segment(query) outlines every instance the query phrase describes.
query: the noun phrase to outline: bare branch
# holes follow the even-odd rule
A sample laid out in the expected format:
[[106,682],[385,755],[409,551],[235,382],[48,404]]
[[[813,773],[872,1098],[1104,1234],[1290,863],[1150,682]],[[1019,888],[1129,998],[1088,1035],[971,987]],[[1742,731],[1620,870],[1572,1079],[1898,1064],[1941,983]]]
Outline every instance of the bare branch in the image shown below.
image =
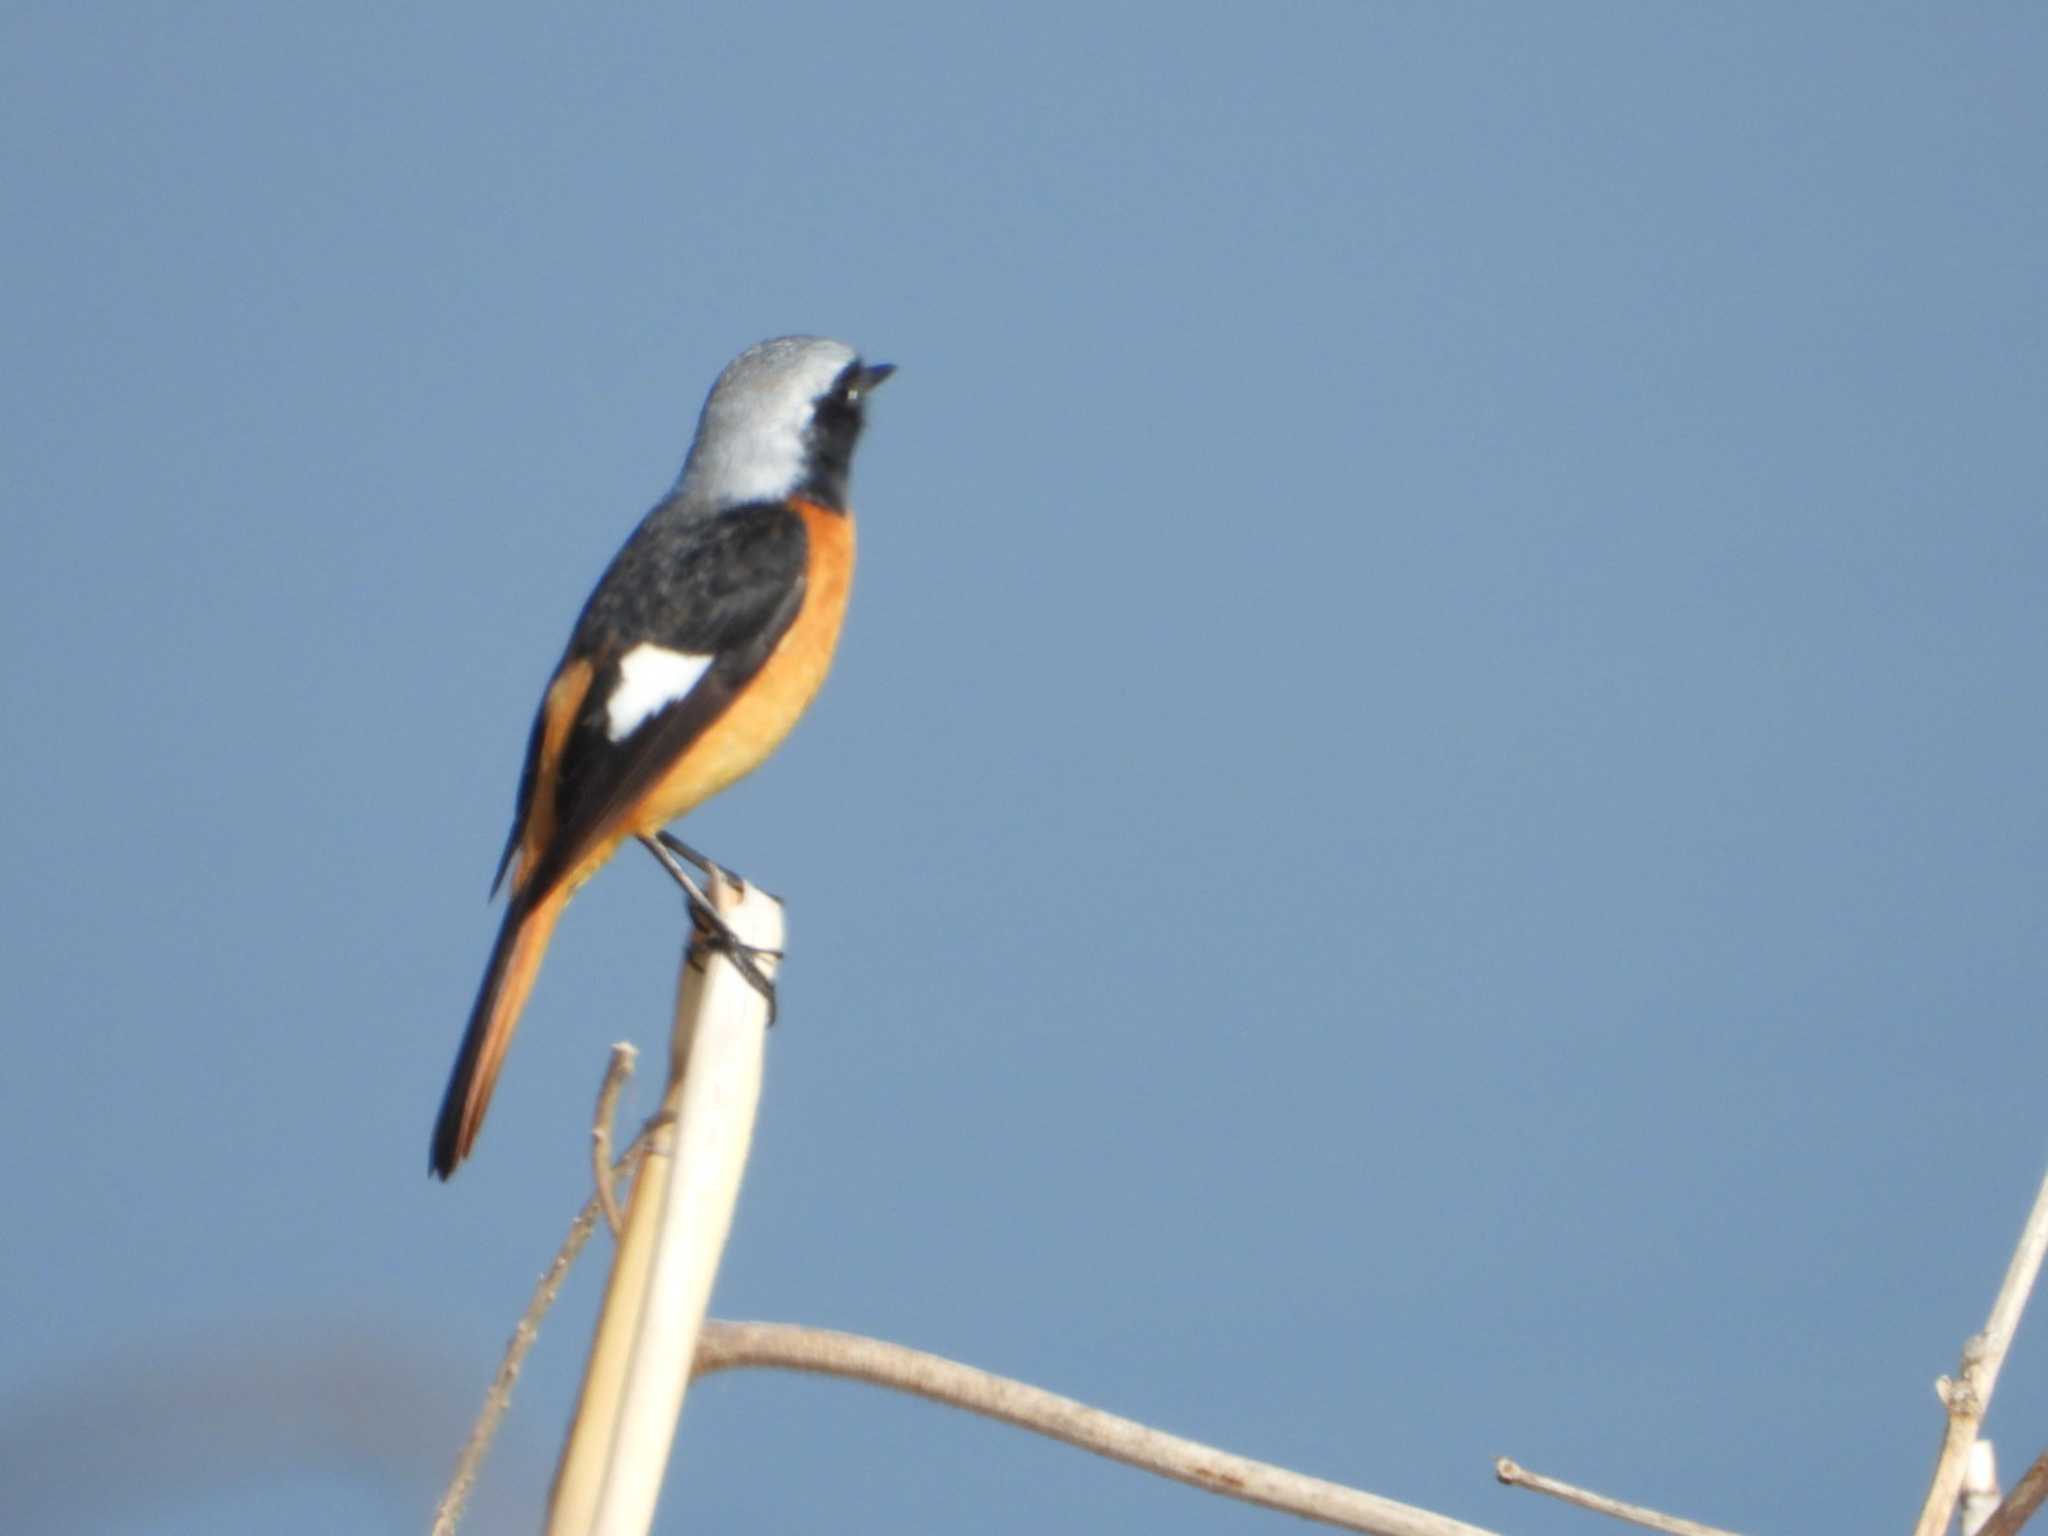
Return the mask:
[[[514,1386],[539,1332],[540,1323],[557,1298],[568,1273],[590,1237],[603,1210],[599,1198],[593,1194],[575,1218],[552,1263],[538,1281],[528,1307],[514,1331],[469,1438],[462,1451],[448,1487],[436,1510],[431,1536],[452,1536],[464,1512],[486,1455],[508,1408]],[[613,1177],[631,1177],[647,1150],[651,1128],[641,1130],[608,1172]]]
[[2048,1179],[2044,1179],[1990,1314],[1985,1330],[1965,1342],[1957,1378],[1938,1381],[1937,1390],[1948,1410],[1947,1425],[1933,1480],[1915,1530],[1915,1536],[1943,1536],[1950,1524],[1967,1465],[1969,1451],[1988,1408],[2002,1364],[2048,1248]]
[[1505,1485],[1522,1487],[1552,1496],[1586,1509],[1674,1536],[1734,1536],[1725,1530],[1604,1496],[1525,1469],[1509,1458],[1501,1457],[1495,1463],[1496,1476]]
[[611,1142],[617,1103],[624,1085],[633,1072],[638,1050],[628,1041],[613,1044],[596,1104],[592,1132],[593,1181],[609,1229],[615,1242],[619,1239],[622,1224],[611,1177]]
[[873,1338],[786,1324],[708,1320],[699,1339],[695,1374],[746,1366],[764,1366],[838,1376],[887,1387],[974,1412],[1204,1490],[1342,1528],[1385,1536],[1490,1536],[1483,1530],[1435,1513],[1173,1436],[1053,1393],[931,1354]]
[[2001,1504],[1978,1530],[1975,1536],[2014,1536],[2048,1498],[2048,1451],[2044,1451],[2029,1467]]

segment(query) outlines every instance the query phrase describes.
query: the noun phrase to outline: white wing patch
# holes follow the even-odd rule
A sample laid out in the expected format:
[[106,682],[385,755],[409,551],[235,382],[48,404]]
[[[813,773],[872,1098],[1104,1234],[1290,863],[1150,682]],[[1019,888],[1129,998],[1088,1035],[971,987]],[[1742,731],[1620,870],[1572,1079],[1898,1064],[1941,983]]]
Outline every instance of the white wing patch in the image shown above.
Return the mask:
[[619,681],[606,701],[607,733],[612,742],[622,741],[653,715],[691,692],[714,660],[712,656],[680,652],[644,642],[623,654],[619,663]]

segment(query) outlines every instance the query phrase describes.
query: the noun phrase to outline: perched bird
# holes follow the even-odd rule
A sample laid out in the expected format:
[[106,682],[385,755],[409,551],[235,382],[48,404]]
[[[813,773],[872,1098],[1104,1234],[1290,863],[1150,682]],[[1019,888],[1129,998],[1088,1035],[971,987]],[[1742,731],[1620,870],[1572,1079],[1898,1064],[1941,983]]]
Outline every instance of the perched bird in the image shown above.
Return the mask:
[[[664,826],[763,763],[787,735],[824,680],[841,630],[855,552],[847,483],[868,393],[895,370],[867,363],[840,341],[800,336],[768,340],[745,351],[725,369],[710,392],[680,478],[622,546],[585,605],[531,727],[512,828],[492,890],[511,878],[507,909],[459,1050],[433,1135],[430,1169],[445,1180],[473,1148],[504,1058],[554,928],[569,898],[627,839],[638,838],[681,879]],[[722,932],[717,916],[698,905],[697,922]],[[743,952],[735,958],[766,989]]]

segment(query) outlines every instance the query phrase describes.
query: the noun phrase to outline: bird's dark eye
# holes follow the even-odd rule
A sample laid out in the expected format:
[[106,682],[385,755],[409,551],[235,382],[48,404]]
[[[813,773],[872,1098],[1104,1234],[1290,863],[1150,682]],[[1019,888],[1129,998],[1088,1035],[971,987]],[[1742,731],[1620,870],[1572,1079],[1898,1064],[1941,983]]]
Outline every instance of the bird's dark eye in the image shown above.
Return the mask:
[[858,412],[861,399],[860,378],[858,368],[851,368],[839,376],[819,399],[815,413],[821,419],[842,419]]

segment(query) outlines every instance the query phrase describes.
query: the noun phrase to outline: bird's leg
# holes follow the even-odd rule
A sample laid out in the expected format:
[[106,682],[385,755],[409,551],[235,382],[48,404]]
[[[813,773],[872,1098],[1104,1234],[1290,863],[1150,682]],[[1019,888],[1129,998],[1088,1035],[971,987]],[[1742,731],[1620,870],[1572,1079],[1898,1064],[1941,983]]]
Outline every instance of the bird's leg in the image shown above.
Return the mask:
[[654,834],[658,841],[672,853],[707,876],[715,872],[731,883],[744,889],[750,882],[731,867],[719,864],[671,832],[662,830]]
[[686,858],[710,875],[714,870],[741,885],[739,880],[664,831],[653,836],[642,835],[639,839],[684,891],[694,927],[709,938],[713,947],[724,952],[745,978],[767,1002],[771,1027],[776,1017],[776,988],[756,962],[758,957],[781,959],[782,951],[753,946],[740,938],[713,906],[705,893],[683,865]]
[[722,870],[734,883],[745,884],[731,871],[725,869],[666,829],[655,832],[654,837],[668,851],[709,877],[714,869]]

